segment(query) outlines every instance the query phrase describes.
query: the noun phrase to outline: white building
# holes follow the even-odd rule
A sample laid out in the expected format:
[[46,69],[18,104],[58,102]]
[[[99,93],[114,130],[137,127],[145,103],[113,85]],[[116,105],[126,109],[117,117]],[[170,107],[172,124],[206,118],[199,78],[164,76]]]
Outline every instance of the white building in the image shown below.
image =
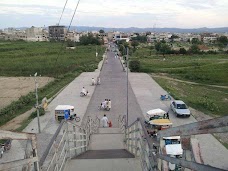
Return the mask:
[[68,40],[70,40],[74,42],[80,42],[80,38],[82,34],[80,34],[74,31],[69,31],[66,36]]
[[26,35],[27,37],[27,41],[48,41],[48,31],[42,28],[37,28],[33,26],[32,27],[25,30]]

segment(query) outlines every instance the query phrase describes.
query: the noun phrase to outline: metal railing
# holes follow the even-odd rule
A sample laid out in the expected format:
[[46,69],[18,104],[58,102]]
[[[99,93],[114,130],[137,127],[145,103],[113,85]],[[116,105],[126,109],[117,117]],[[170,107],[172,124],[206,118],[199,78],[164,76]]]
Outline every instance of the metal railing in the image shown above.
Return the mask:
[[119,115],[118,120],[118,125],[121,130],[122,133],[125,133],[126,117],[126,115]]
[[[36,135],[32,133],[17,133],[9,131],[6,131],[0,130],[0,139],[22,140],[27,140],[26,148],[25,151],[26,151],[24,159],[21,159],[13,161],[5,162],[0,164],[0,170],[25,170],[27,171],[32,170],[39,171],[39,164],[37,152],[37,144]],[[28,143],[31,143],[31,146],[28,145]]]
[[84,127],[79,126],[69,121],[62,121],[53,137],[40,161],[41,169],[47,171],[62,171],[64,167],[67,160],[75,157],[87,151],[88,149],[91,134],[96,133],[99,126],[99,120],[97,117],[94,121],[92,118],[88,117],[86,123]]
[[125,117],[123,116],[121,117],[120,115],[119,120],[119,125],[122,131],[123,130],[124,130],[125,136],[125,140],[126,149],[136,156],[137,157],[139,157],[141,161],[142,170],[148,171],[151,170],[156,170],[157,164],[157,162],[155,156],[152,154],[153,150],[153,145],[151,140],[150,140],[146,130],[144,126],[144,121],[140,118],[137,119],[137,120],[127,127],[125,127]]
[[[139,118],[129,126],[125,128],[125,142],[127,150],[128,150],[136,156],[140,158],[142,166],[142,170],[153,171],[159,170],[163,170],[162,164],[164,161],[179,165],[185,168],[195,170],[220,171],[224,169],[214,167],[209,165],[205,165],[201,163],[197,163],[194,161],[187,161],[184,159],[174,158],[170,157],[163,153],[160,146],[160,142],[164,136],[181,136],[181,142],[183,142],[182,146],[184,147],[186,142],[187,145],[190,143],[185,140],[190,141],[190,136],[192,135],[214,133],[228,132],[228,116],[224,116],[226,117],[217,118],[203,121],[189,124],[167,129],[167,130],[158,131],[157,138],[153,138],[149,137],[144,123],[144,119]],[[123,123],[123,116],[122,119],[122,123],[119,119],[121,127]]]

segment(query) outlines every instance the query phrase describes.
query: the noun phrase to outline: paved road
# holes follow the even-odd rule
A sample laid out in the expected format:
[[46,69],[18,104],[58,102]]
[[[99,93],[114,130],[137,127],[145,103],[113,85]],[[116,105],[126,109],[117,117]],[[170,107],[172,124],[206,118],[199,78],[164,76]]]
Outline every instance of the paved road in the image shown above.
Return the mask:
[[[142,111],[145,117],[146,112],[151,109],[160,108],[166,111],[170,110],[169,109],[170,101],[160,101],[160,98],[159,100],[161,94],[166,94],[167,92],[160,87],[148,74],[140,73],[130,73],[129,76],[129,80]],[[199,135],[195,136],[199,141],[201,149],[203,159],[205,164],[211,165],[215,167],[222,168],[228,170],[228,150],[215,138],[210,134],[205,134],[207,135]],[[194,122],[198,122],[197,121],[192,115],[190,118],[177,118],[171,110],[170,113],[170,119],[173,123],[173,126],[177,126],[186,124]]]
[[[98,116],[100,119],[105,113],[109,119],[113,122],[113,127],[117,127],[117,119],[119,115],[126,115],[127,111],[126,109],[127,103],[127,79],[126,72],[124,72],[121,64],[119,59],[114,57],[115,56],[114,52],[108,52],[107,55],[108,62],[103,64],[103,68],[100,74],[101,81],[101,85],[96,86],[96,88],[88,106],[85,116],[91,116],[93,117]],[[129,86],[129,90],[128,94],[129,98],[129,112],[128,110],[129,116],[129,124],[136,120],[137,117],[142,117],[142,112],[139,105],[138,106],[137,100],[130,85]],[[101,102],[105,100],[106,99],[111,99],[112,105],[110,106],[112,106],[110,111],[99,110],[97,109]]]

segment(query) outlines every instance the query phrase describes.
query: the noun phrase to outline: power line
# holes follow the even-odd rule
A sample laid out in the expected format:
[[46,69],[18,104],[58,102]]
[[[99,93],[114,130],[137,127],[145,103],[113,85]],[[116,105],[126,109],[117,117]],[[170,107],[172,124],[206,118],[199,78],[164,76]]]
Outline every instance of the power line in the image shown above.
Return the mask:
[[[67,29],[67,31],[68,33],[71,26],[73,20],[76,12],[79,4],[80,2],[80,0],[78,0],[77,4],[74,10],[74,12],[69,25]],[[55,62],[55,66],[56,66],[58,58],[59,58],[60,54],[60,53],[62,50],[63,46],[65,42],[65,40],[64,40],[61,46],[59,51]],[[64,37],[65,39],[65,36]]]
[[64,12],[66,5],[68,1],[69,0],[66,0],[65,4],[62,11],[58,24],[59,25],[62,18],[62,16]]

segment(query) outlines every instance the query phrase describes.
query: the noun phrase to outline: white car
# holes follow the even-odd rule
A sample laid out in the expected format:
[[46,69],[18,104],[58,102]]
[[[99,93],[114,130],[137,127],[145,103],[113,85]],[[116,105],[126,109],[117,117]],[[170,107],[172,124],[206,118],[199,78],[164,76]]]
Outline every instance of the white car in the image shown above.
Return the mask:
[[176,101],[172,101],[170,105],[171,110],[172,110],[177,117],[180,116],[190,117],[191,114],[189,109],[188,108],[188,107],[183,101],[179,100],[174,100]]

